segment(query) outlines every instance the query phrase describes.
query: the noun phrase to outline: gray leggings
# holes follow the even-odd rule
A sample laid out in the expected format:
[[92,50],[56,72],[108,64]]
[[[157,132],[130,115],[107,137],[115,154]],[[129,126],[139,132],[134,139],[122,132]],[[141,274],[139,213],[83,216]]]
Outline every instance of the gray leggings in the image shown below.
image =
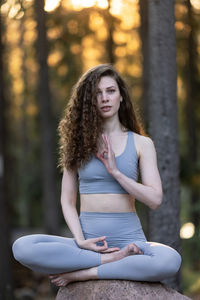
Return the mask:
[[27,267],[35,271],[45,274],[54,274],[68,272],[93,267],[97,267],[99,279],[118,279],[142,281],[160,281],[176,274],[180,267],[181,263],[181,257],[177,251],[170,247],[162,244],[151,242],[147,242],[142,229],[139,218],[136,213],[104,213],[82,212],[80,215],[80,221],[85,239],[103,236],[105,236],[109,247],[117,247],[122,248],[131,243],[135,243],[142,251],[143,255],[132,255],[117,261],[101,265],[101,254],[96,252],[79,248],[74,239],[56,236],[40,234],[29,235],[20,238],[15,241],[13,245],[13,252],[15,259]]

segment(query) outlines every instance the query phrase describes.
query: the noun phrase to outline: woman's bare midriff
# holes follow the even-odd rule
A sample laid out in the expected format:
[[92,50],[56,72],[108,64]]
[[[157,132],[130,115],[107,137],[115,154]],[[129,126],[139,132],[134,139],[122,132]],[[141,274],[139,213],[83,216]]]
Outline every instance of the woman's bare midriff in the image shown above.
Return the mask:
[[107,213],[114,212],[136,212],[135,205],[135,199],[131,196],[127,194],[81,194],[80,197],[80,205],[81,203],[80,211],[85,212],[109,212]]

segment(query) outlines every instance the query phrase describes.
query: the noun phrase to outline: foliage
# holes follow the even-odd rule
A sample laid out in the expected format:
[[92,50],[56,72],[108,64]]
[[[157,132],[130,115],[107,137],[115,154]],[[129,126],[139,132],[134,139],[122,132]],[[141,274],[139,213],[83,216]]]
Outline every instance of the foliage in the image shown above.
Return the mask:
[[[117,12],[113,5],[111,12],[106,8],[96,6],[81,8],[73,7],[69,0],[62,0],[57,7],[46,15],[47,34],[49,43],[49,51],[48,62],[50,73],[50,85],[52,96],[54,142],[57,146],[57,126],[74,84],[82,72],[95,64],[109,62],[109,47],[112,47],[113,57],[116,67],[126,79],[130,87],[133,98],[140,109],[141,104],[142,86],[142,62],[141,51],[139,6],[137,1],[117,1],[121,11]],[[4,53],[5,75],[6,95],[8,107],[6,114],[9,133],[8,137],[8,155],[10,159],[10,169],[9,173],[10,187],[10,216],[12,227],[42,227],[41,148],[41,142],[36,89],[37,85],[38,71],[35,42],[37,34],[35,17],[32,1],[18,0],[14,1],[3,1],[1,5],[1,12],[5,27],[3,38],[5,49]],[[189,44],[192,30],[194,42],[193,53],[196,67],[192,89],[195,89],[194,103],[190,119],[195,119],[195,128],[196,140],[200,141],[200,103],[199,98],[200,88],[200,48],[199,44],[200,26],[199,20],[200,10],[193,1],[192,11],[193,25],[188,17],[188,0],[177,0],[175,6],[177,41],[177,55],[178,77],[177,81],[179,113],[179,135],[181,175],[181,219],[182,223],[193,222],[194,214],[200,214],[200,192],[194,204],[191,199],[194,189],[199,191],[200,184],[200,149],[197,142],[196,157],[191,157],[189,148],[190,140],[188,133],[187,108],[186,104],[189,96],[189,55],[191,50]],[[197,265],[192,264],[191,253],[200,249],[199,228],[196,228],[196,234],[192,240],[183,241],[184,264],[191,268],[184,267],[184,275],[185,281],[189,282],[195,268],[198,275],[200,268],[199,260]],[[199,281],[195,279],[190,282],[190,289],[185,282],[185,287],[191,292],[200,293]],[[57,171],[56,189],[60,189],[61,174]],[[142,206],[138,206],[142,216],[143,212]]]

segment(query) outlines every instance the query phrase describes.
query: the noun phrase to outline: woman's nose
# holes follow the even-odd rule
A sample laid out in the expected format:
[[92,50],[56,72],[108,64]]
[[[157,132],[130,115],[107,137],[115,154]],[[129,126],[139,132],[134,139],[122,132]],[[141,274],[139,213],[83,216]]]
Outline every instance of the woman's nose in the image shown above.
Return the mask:
[[102,93],[102,101],[104,102],[108,102],[109,101],[106,93]]

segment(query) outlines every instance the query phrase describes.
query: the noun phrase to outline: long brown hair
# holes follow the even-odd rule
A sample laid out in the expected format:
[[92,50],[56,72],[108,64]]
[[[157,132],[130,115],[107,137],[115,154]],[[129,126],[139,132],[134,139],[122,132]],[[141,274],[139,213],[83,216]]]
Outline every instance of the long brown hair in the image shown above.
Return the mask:
[[58,127],[59,137],[60,135],[59,166],[63,168],[65,167],[70,170],[78,168],[88,162],[91,157],[91,155],[97,153],[97,145],[98,139],[102,131],[103,122],[97,108],[97,103],[96,96],[99,80],[104,76],[111,76],[117,83],[123,100],[120,105],[119,112],[119,118],[121,125],[128,130],[133,131],[139,134],[144,134],[144,132],[136,117],[126,84],[112,65],[108,64],[101,64],[89,70],[81,76],[74,88],[64,113],[64,116],[61,120]]

